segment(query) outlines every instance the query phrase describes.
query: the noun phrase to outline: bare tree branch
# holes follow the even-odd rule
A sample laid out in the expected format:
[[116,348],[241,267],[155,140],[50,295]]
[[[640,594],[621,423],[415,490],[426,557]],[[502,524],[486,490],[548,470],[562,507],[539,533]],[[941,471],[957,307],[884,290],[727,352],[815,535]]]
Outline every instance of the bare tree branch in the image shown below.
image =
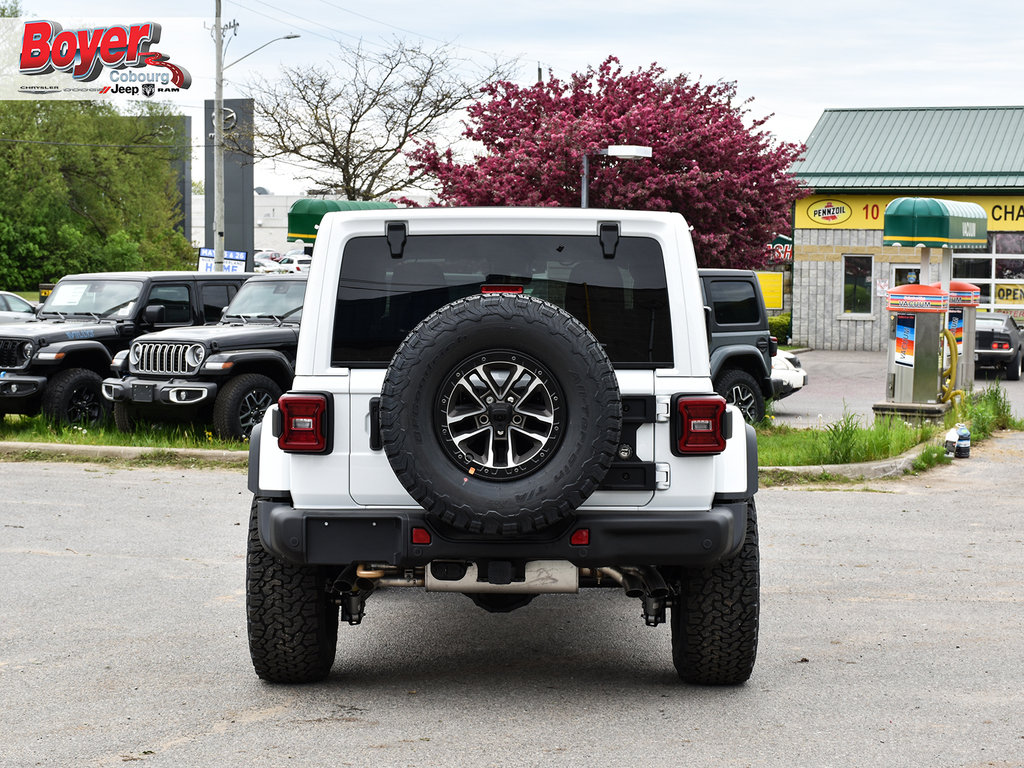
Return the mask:
[[247,93],[254,100],[255,122],[253,133],[256,159],[291,159],[311,169],[298,176],[355,201],[386,198],[408,190],[423,189],[424,171],[411,172],[405,155],[418,143],[429,141],[442,148],[457,141],[450,120],[467,105],[487,83],[512,77],[516,63],[495,61],[469,75],[463,74],[471,65],[455,56],[449,45],[431,49],[396,38],[391,48],[381,52],[368,51],[361,45],[341,48],[339,56],[330,64],[287,68],[276,82],[261,77],[248,84]]

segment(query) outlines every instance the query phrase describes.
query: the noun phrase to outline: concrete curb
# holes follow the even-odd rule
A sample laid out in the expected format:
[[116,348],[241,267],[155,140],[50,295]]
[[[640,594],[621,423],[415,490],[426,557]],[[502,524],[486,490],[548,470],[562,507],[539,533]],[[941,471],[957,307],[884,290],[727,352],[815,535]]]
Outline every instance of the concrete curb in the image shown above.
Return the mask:
[[[206,449],[157,448],[129,446],[102,446],[12,441],[14,442],[0,442],[0,457],[33,452],[46,456],[119,459],[128,461],[154,454],[172,454],[184,459],[208,460],[226,462],[248,461],[247,452]],[[764,467],[759,468],[763,472],[776,471],[802,475],[817,476],[825,473],[854,478],[874,479],[901,476],[922,452],[920,445],[902,455],[891,459],[855,464],[846,464]]]
[[0,442],[0,457],[7,455],[35,452],[45,455],[76,456],[88,458],[112,458],[126,460],[131,460],[154,454],[172,454],[184,459],[201,459],[219,461],[235,461],[248,459],[247,452],[207,449],[159,448],[147,447],[121,446],[77,445],[69,444],[11,441],[13,442]]
[[760,472],[786,472],[799,475],[814,476],[825,474],[837,475],[850,478],[877,479],[903,476],[923,451],[923,446],[916,446],[898,457],[870,462],[847,464],[832,464],[789,466],[759,467]]

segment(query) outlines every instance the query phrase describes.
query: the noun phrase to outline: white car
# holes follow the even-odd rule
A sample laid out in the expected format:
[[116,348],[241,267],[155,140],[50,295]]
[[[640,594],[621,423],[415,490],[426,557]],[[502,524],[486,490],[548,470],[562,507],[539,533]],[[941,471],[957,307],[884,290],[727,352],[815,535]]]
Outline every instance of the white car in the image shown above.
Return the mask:
[[290,255],[284,257],[277,263],[276,267],[273,271],[279,273],[308,273],[312,260],[311,256],[301,255]]
[[789,396],[806,385],[808,378],[807,372],[801,366],[799,358],[790,352],[780,349],[772,359],[772,376],[774,399],[781,399]]
[[16,323],[34,319],[37,306],[12,292],[0,291],[0,323]]

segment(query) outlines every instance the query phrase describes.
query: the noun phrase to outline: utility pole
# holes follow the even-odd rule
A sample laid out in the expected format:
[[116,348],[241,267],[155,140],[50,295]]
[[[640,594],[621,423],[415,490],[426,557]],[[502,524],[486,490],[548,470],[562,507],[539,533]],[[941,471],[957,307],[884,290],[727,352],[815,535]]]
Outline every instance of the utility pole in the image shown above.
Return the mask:
[[[224,234],[225,226],[224,199],[224,118],[223,111],[224,27],[221,22],[221,0],[216,0],[214,33],[215,49],[215,92],[213,116],[214,158],[214,209],[213,220],[214,242],[214,271],[221,272],[223,268],[225,244]],[[234,32],[237,28],[238,22],[233,21],[226,27]]]

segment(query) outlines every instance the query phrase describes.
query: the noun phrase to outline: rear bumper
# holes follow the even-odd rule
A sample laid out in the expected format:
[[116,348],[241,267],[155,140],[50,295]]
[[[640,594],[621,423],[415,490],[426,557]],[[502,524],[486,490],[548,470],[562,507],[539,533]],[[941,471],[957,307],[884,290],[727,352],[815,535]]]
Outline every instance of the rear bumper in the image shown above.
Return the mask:
[[[282,501],[261,499],[257,503],[259,530],[264,547],[278,557],[297,564],[324,565],[345,565],[358,562],[381,563],[407,568],[423,566],[435,560],[463,560],[468,561],[507,560],[514,561],[565,560],[581,567],[648,565],[705,566],[734,555],[741,548],[746,528],[747,502],[743,500],[718,501],[708,510],[677,512],[578,512],[568,524],[528,538],[476,538],[439,529],[421,510],[391,509],[357,510],[302,510]],[[589,530],[589,543],[582,547],[569,542],[574,532],[584,528]],[[413,544],[412,528],[426,529],[430,534],[430,544]]]
[[975,365],[983,367],[999,367],[1010,363],[1014,358],[1016,354],[1016,350],[985,350],[985,351],[975,351]]

